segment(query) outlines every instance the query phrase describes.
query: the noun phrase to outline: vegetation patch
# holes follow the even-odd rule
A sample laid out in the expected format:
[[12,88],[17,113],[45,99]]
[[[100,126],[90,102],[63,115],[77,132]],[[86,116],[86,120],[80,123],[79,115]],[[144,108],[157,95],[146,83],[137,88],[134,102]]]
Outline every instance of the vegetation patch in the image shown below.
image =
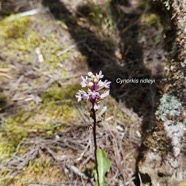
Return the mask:
[[20,124],[22,123],[15,121],[17,120],[13,118],[15,117],[11,117],[7,119],[6,118],[3,124],[3,125],[0,126],[0,139],[1,137],[0,145],[0,155],[2,159],[5,159],[10,158],[11,154],[15,151],[17,147],[21,142],[23,139],[28,137],[28,131]]
[[74,83],[76,84],[68,84],[64,87],[62,87],[57,84],[55,84],[47,89],[41,96],[44,103],[50,101],[48,100],[52,101],[56,101],[63,100],[63,101],[68,100],[75,100],[75,95],[78,91],[79,89],[80,91],[81,87],[79,83]]
[[158,16],[154,13],[149,13],[147,14],[142,14],[141,19],[142,24],[144,24],[148,26],[153,26],[158,25],[156,26],[160,25],[160,20]]
[[78,115],[78,112],[73,103],[72,100],[74,98],[75,94],[79,88],[79,84],[73,84],[66,87],[67,88],[62,88],[55,85],[47,90],[42,96],[43,102],[39,107],[29,111],[23,109],[14,115],[7,118],[4,122],[3,126],[0,126],[0,134],[1,138],[0,149],[1,158],[5,159],[10,157],[13,152],[15,152],[16,148],[21,141],[25,138],[38,136],[46,138],[47,137],[51,137],[58,132],[59,134],[68,126],[68,122],[75,119]]
[[10,183],[9,185],[12,186],[16,185],[17,186],[21,186],[33,183],[45,183],[56,184],[60,183],[63,178],[64,180],[64,176],[60,168],[60,166],[56,165],[54,165],[51,158],[45,155],[42,155],[34,160],[30,161],[27,166],[28,167],[24,167],[20,174],[13,178]]
[[[15,15],[11,15],[0,22],[0,40],[1,38],[0,46],[2,49],[2,58],[8,63],[9,63],[15,60],[20,63],[25,64],[32,64],[34,60],[35,62],[44,63],[50,66],[50,68],[57,68],[59,63],[61,63],[65,60],[70,59],[70,51],[66,52],[63,56],[60,56],[60,53],[64,50],[66,46],[64,46],[60,41],[59,35],[52,31],[50,27],[54,27],[55,23],[59,27],[57,21],[53,23],[50,21],[36,17],[19,17]],[[38,30],[41,26],[45,31]]]

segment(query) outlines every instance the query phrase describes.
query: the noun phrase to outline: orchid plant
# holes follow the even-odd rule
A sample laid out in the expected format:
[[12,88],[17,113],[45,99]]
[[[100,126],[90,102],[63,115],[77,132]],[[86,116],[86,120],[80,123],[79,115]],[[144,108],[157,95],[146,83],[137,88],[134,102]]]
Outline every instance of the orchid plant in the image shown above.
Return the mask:
[[88,72],[88,76],[85,77],[81,76],[82,80],[81,85],[82,87],[86,87],[88,88],[88,92],[86,92],[83,90],[79,90],[79,91],[76,96],[78,100],[78,102],[82,100],[87,100],[91,102],[94,110],[98,110],[99,108],[99,104],[101,100],[102,100],[109,95],[109,90],[105,91],[104,93],[100,94],[101,93],[99,92],[105,88],[109,89],[110,87],[111,82],[106,80],[103,83],[102,79],[104,76],[102,73],[102,71],[100,71],[99,74],[94,75],[92,72]]
[[[110,166],[110,162],[106,157],[105,152],[100,149],[97,150],[96,133],[96,127],[97,123],[96,118],[96,112],[100,107],[99,103],[105,98],[109,95],[109,90],[111,82],[106,80],[102,82],[102,80],[104,76],[101,70],[99,73],[95,75],[91,72],[88,72],[88,76],[83,77],[82,75],[81,78],[82,80],[81,85],[83,88],[87,87],[87,92],[84,90],[79,90],[77,94],[76,95],[77,100],[78,98],[78,102],[82,100],[89,101],[92,105],[92,107],[90,113],[90,117],[92,117],[93,121],[93,135],[95,150],[94,149],[95,163],[96,174],[95,178],[96,182],[95,186],[102,186],[106,185],[105,180],[105,174],[108,170]],[[105,165],[99,166],[99,162],[105,162]],[[102,173],[103,175],[99,174]]]

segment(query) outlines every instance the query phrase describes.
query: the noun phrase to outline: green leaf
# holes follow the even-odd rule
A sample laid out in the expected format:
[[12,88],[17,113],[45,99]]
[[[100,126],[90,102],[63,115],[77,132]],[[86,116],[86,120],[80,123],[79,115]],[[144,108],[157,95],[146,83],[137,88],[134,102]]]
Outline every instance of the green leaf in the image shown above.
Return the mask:
[[[97,154],[98,167],[99,179],[99,184],[100,184],[99,186],[107,186],[106,180],[106,176],[105,175],[108,171],[110,169],[110,165],[111,165],[110,161],[107,157],[105,151],[99,148],[98,147]],[[95,186],[98,186],[97,174],[96,170],[94,170],[94,176],[96,181]]]

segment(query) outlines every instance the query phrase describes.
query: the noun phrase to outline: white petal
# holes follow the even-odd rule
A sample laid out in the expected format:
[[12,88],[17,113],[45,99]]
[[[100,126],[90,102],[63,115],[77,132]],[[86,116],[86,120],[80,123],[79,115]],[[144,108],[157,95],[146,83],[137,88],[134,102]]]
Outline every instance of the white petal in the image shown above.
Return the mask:
[[84,81],[82,81],[81,84],[82,87],[86,87],[87,85],[88,84]]
[[88,100],[89,99],[89,95],[86,93],[87,94],[83,94],[82,97],[84,100]]
[[102,71],[100,71],[99,73],[99,77],[101,80],[104,76],[102,73]]
[[78,102],[81,101],[82,98],[80,94],[78,94],[74,96],[78,99]]
[[81,78],[83,81],[87,81],[86,80],[82,75]]
[[93,75],[93,73],[92,72],[88,72],[88,76],[92,77]]
[[85,79],[82,75],[81,78],[82,80],[81,85],[82,87],[86,87],[87,85],[87,76]]
[[102,94],[101,94],[100,98],[103,99],[109,95],[109,90],[107,91]]
[[105,83],[105,88],[110,88],[110,86],[111,82],[106,80],[104,83]]
[[100,107],[96,104],[94,104],[94,110],[98,110],[99,108]]
[[100,87],[104,87],[104,82],[100,80],[98,83],[99,88]]

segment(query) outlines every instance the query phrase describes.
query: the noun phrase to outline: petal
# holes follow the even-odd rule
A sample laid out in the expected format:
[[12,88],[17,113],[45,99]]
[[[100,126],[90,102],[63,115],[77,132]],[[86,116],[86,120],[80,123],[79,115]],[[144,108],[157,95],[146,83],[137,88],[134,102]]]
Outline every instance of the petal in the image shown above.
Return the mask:
[[96,99],[101,97],[100,96],[99,92],[93,91],[94,92],[90,92],[90,95],[92,99]]
[[109,95],[109,90],[107,91],[102,94],[101,94],[100,98],[103,99]]
[[89,95],[86,93],[85,92],[82,96],[82,99],[87,100],[89,99]]
[[82,80],[81,85],[82,87],[86,87],[87,86],[87,82],[83,81]]
[[87,76],[85,79],[82,75],[81,78],[82,80],[81,85],[82,87],[86,87],[87,85]]
[[94,110],[98,110],[99,108],[99,104],[98,106],[95,102],[94,106]]
[[99,91],[104,88],[105,85],[103,81],[101,79],[96,86],[96,91]]
[[93,73],[92,72],[88,72],[88,76],[91,77],[93,76]]
[[78,102],[79,102],[83,99],[80,97],[76,97],[78,98]]
[[104,87],[104,83],[101,79],[98,83],[98,86],[101,87],[99,88]]
[[104,86],[105,88],[109,88],[111,83],[109,80],[108,82],[106,81]]
[[93,88],[94,84],[93,82],[89,82],[87,85],[87,87],[91,88],[92,86]]
[[102,71],[100,71],[99,73],[99,77],[101,80],[104,76],[102,73]]
[[86,77],[85,79],[82,75],[81,77],[82,81],[86,81]]
[[80,92],[78,92],[75,96],[78,100],[78,102],[81,101],[82,98]]

